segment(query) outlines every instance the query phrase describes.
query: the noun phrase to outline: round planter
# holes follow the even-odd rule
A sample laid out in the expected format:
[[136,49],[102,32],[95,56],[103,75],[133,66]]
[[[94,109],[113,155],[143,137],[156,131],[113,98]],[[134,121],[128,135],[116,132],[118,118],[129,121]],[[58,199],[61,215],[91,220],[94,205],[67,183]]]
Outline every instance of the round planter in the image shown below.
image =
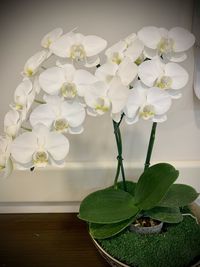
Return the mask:
[[[96,240],[92,237],[91,237],[93,242],[95,246],[99,252],[103,257],[110,265],[110,266],[115,267],[133,267],[135,266],[130,266],[123,263],[114,258],[103,249]],[[196,204],[192,204],[194,205],[191,205],[191,209],[197,218],[200,223],[200,206]],[[200,267],[200,259],[199,261],[189,267]]]
[[157,225],[149,227],[146,227],[136,226],[133,224],[130,225],[130,230],[140,234],[157,234],[161,232],[163,226],[163,222],[162,222]]

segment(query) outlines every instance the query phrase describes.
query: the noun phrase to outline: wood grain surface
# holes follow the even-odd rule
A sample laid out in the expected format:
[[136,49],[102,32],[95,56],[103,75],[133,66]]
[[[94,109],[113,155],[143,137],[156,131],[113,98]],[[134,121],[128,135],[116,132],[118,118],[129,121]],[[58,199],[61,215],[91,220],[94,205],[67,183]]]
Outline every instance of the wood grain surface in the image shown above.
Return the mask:
[[87,231],[87,226],[84,222],[80,221],[74,213],[69,213],[65,214],[15,214],[11,215],[5,214],[0,215],[0,267],[83,267],[110,267],[100,255],[99,255],[90,238]]

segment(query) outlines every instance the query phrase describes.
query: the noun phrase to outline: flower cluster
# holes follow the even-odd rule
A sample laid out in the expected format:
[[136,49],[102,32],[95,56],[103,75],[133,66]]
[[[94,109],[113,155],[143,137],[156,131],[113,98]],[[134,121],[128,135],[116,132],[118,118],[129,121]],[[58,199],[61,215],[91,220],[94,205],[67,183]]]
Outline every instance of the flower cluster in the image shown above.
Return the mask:
[[0,160],[0,171],[6,176],[11,173],[13,167],[23,169],[28,169],[38,167],[44,167],[49,164],[59,166],[63,166],[69,150],[68,134],[80,134],[83,130],[83,125],[86,115],[99,116],[109,111],[114,121],[119,122],[123,114],[128,125],[137,122],[140,118],[151,119],[155,122],[164,122],[167,118],[166,114],[170,107],[173,99],[181,97],[180,89],[187,85],[188,77],[186,70],[177,63],[186,59],[186,51],[193,46],[195,39],[193,35],[185,29],[178,27],[169,30],[153,27],[144,27],[136,34],[134,33],[105,50],[106,62],[100,65],[99,54],[107,47],[107,42],[99,36],[78,34],[73,30],[65,34],[61,28],[56,29],[44,36],[41,42],[42,49],[27,60],[22,73],[23,79],[16,89],[14,95],[14,99],[4,120],[4,137],[1,137]]

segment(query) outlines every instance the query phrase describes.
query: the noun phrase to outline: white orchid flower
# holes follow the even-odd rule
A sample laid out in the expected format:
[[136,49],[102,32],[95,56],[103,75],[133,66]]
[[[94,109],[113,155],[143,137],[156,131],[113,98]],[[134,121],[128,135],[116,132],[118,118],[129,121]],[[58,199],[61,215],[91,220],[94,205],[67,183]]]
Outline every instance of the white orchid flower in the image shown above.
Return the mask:
[[138,73],[138,68],[136,64],[132,62],[129,58],[125,58],[121,64],[119,65],[108,62],[102,65],[96,70],[95,75],[98,79],[103,81],[109,84],[112,80],[115,77],[119,77],[123,85],[128,86],[136,77]]
[[32,132],[27,132],[20,135],[14,140],[11,146],[11,154],[15,161],[19,164],[26,168],[37,167],[44,167],[50,164],[62,165],[64,162],[69,150],[69,143],[67,138],[61,134],[57,132],[50,132],[48,127],[42,124],[38,124],[34,127]]
[[156,57],[156,58],[144,62],[139,66],[138,71],[138,75],[143,83],[148,86],[151,87],[155,86],[165,90],[166,89],[173,99],[174,98],[179,98],[181,95],[179,91],[182,88],[187,84],[189,76],[185,69],[176,63],[170,62],[166,64],[163,63],[160,59]]
[[0,177],[7,177],[12,173],[13,167],[12,161],[10,157],[10,153],[11,139],[9,138],[0,136]]
[[130,94],[128,100],[124,109],[125,116],[125,120],[127,124],[131,124],[135,123],[140,119],[138,118],[142,118],[146,120],[151,119],[155,122],[161,122],[166,121],[167,117],[165,114],[169,109],[171,105],[171,98],[165,91],[159,90],[159,89],[155,87],[149,88],[145,87],[140,81],[138,81],[133,89],[130,90]]
[[107,56],[108,61],[114,63],[118,65],[122,62],[125,56],[124,55],[124,51],[125,51],[127,47],[127,43],[123,40],[122,40],[118,42],[117,43],[110,47],[105,51],[105,55]]
[[27,79],[24,79],[18,86],[15,91],[14,96],[14,103],[12,104],[11,105],[12,108],[20,112],[20,116],[22,121],[25,120],[27,114],[33,102],[35,97],[35,93],[33,89],[33,86],[31,80]]
[[66,99],[71,100],[78,96],[84,97],[84,91],[85,85],[87,85],[93,83],[97,80],[96,77],[89,72],[85,70],[76,70],[73,65],[69,64],[65,64],[65,65],[58,67],[52,67],[46,70],[40,74],[39,79],[39,83],[42,89],[47,93],[51,95],[60,95]]
[[183,28],[179,27],[172,28],[172,29],[168,31],[167,29],[163,28],[159,28],[152,26],[142,28],[138,33],[138,36],[145,46],[145,53],[148,58],[152,58],[158,54],[159,55],[163,55],[169,59],[171,61],[175,62],[179,62],[184,61],[187,57],[187,56],[184,52],[191,48],[194,44],[195,43],[195,39],[194,35],[187,30]]
[[[98,54],[104,50],[107,44],[106,40],[103,39],[97,36],[93,35],[84,36],[83,34],[71,32],[70,34],[66,34],[61,37],[50,45],[50,50],[56,55],[62,58],[67,58],[77,62],[84,62],[87,66],[91,65],[86,61],[91,58],[98,55]],[[95,65],[97,62],[95,57],[95,59]]]
[[107,49],[105,53],[109,62],[119,65],[128,57],[131,61],[132,62],[134,62],[139,65],[145,58],[144,57],[143,52],[144,46],[142,42],[138,39],[135,33],[132,33],[132,34],[125,38],[125,39],[118,42],[109,48]]
[[58,39],[60,38],[63,33],[63,32],[62,28],[57,28],[48,33],[42,38],[41,42],[41,46],[47,49],[49,49],[50,45]]
[[15,138],[18,133],[19,130],[21,126],[21,120],[19,112],[13,109],[9,111],[8,111],[5,116],[4,121],[4,131],[8,137]]
[[85,101],[88,106],[88,114],[91,115],[95,116],[97,115],[101,115],[110,110],[111,110],[111,116],[117,121],[119,121],[121,112],[123,109],[126,103],[129,93],[129,89],[121,83],[121,81],[119,77],[114,77],[110,83],[108,84],[102,81],[99,81],[89,86],[88,85],[88,89],[85,94]]
[[69,103],[63,100],[58,96],[46,96],[45,99],[47,103],[48,104],[43,104],[39,106],[34,109],[30,116],[30,122],[33,127],[39,123],[41,123],[53,130],[61,133],[65,133],[68,132],[72,134],[77,134],[82,133],[83,129],[82,124],[85,118],[85,110],[83,106],[76,102]]
[[23,74],[29,78],[35,75],[39,69],[40,67],[43,63],[50,55],[49,51],[47,50],[41,50],[28,59],[26,63],[25,64]]

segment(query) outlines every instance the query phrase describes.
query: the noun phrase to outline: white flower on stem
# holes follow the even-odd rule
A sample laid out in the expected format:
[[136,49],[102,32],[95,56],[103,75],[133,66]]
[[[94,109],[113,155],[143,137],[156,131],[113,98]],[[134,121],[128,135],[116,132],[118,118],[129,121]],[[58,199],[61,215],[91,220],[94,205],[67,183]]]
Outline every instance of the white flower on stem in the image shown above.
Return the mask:
[[93,83],[97,80],[96,77],[89,72],[85,70],[76,70],[73,65],[69,64],[68,64],[58,67],[52,67],[46,70],[40,74],[39,79],[39,83],[42,89],[47,93],[51,95],[60,95],[66,99],[71,100],[78,96],[84,97],[84,91],[85,85],[87,85]]
[[158,88],[154,87],[150,88],[146,88],[139,80],[136,85],[133,89],[130,90],[130,94],[128,100],[124,109],[125,116],[125,120],[127,124],[131,124],[135,123],[140,119],[138,118],[142,118],[146,120],[151,119],[155,122],[161,122],[166,121],[167,117],[165,114],[169,109],[171,105],[171,97],[164,91],[158,89]]
[[187,56],[185,52],[193,46],[195,42],[195,38],[194,35],[187,30],[183,28],[179,27],[172,28],[172,29],[168,31],[167,29],[163,28],[159,28],[152,26],[142,28],[138,33],[138,36],[145,46],[145,53],[148,58],[152,58],[157,55],[163,55],[171,61],[178,62],[184,61],[185,60]]
[[9,138],[0,136],[0,177],[7,177],[12,173],[13,167],[12,161],[10,157],[10,153],[11,139]]
[[123,40],[122,40],[118,42],[117,43],[110,47],[105,51],[105,55],[107,56],[108,61],[114,63],[118,65],[122,62],[125,56],[124,55],[124,51],[125,51],[127,47],[127,43]]
[[35,96],[35,91],[34,93],[32,82],[28,79],[24,79],[18,86],[15,91],[14,96],[14,103],[10,106],[14,109],[20,112],[20,116],[22,121],[25,120],[27,114],[34,100]]
[[19,112],[13,109],[9,111],[8,111],[5,116],[4,121],[4,131],[8,137],[15,138],[18,133],[19,130],[21,126],[21,120]]
[[48,33],[42,38],[41,42],[41,46],[47,49],[49,49],[50,45],[58,39],[60,38],[63,33],[63,32],[62,28],[57,28]]
[[36,74],[43,63],[50,55],[48,50],[41,50],[28,59],[26,63],[25,64],[23,74],[28,77],[31,77],[35,75]]
[[83,106],[76,102],[69,103],[63,100],[58,96],[46,96],[45,99],[47,103],[48,104],[44,104],[40,105],[34,109],[30,116],[30,122],[33,127],[39,123],[41,123],[53,130],[61,133],[65,133],[68,132],[72,134],[78,134],[82,133],[83,129],[83,128],[82,124],[85,118],[85,110]]
[[166,64],[164,64],[157,56],[156,58],[144,62],[139,66],[138,70],[138,74],[142,82],[146,85],[150,87],[158,87],[163,90],[167,89],[168,93],[170,94],[172,98],[177,98],[181,97],[180,91],[178,90],[182,88],[187,84],[189,76],[185,69],[176,63],[171,62]]
[[139,65],[144,59],[143,52],[144,46],[142,42],[138,39],[135,33],[133,33],[127,37],[123,40],[120,41],[109,48],[107,49],[105,53],[109,62],[119,65],[128,57],[131,61],[132,62],[134,62]]
[[42,124],[38,124],[34,127],[32,132],[27,132],[20,135],[14,140],[11,146],[11,154],[15,161],[23,167],[29,168],[34,167],[45,167],[49,164],[54,164],[58,166],[63,164],[68,153],[69,149],[69,143],[67,138],[61,134],[56,132],[50,132],[48,127]]
[[[103,39],[99,37],[94,35],[90,35],[84,36],[83,34],[71,32],[70,34],[66,34],[64,35],[54,42],[52,44],[49,49],[56,55],[62,58],[67,58],[77,62],[83,62],[87,67],[92,66],[93,66],[92,62],[89,62],[92,64],[88,64],[88,60],[93,57],[96,56],[106,48],[107,42]],[[97,62],[97,58],[95,58],[94,61],[95,65]]]
[[96,70],[95,75],[100,80],[104,81],[104,82],[109,84],[112,80],[115,77],[119,77],[123,85],[128,86],[136,77],[138,73],[138,68],[136,64],[132,62],[131,61],[129,58],[125,58],[121,64],[119,65],[111,63],[109,63],[109,62],[102,65]]
[[126,103],[129,93],[129,89],[121,83],[121,81],[119,77],[114,77],[110,83],[108,84],[102,81],[99,81],[89,86],[88,85],[88,90],[86,90],[85,97],[85,101],[88,106],[88,114],[91,115],[95,116],[97,115],[101,115],[110,110],[111,110],[111,116],[117,121],[119,121],[121,112],[123,109]]

